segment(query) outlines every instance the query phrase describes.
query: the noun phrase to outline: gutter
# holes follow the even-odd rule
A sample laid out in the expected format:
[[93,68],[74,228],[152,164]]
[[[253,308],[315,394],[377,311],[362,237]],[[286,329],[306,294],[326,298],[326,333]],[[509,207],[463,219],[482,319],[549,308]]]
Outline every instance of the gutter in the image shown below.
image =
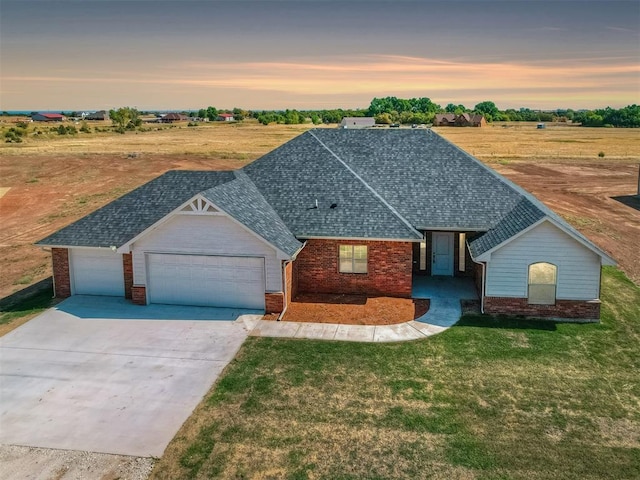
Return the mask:
[[287,301],[286,284],[287,277],[286,276],[286,269],[287,265],[292,263],[294,261],[292,260],[288,260],[284,262],[283,267],[283,280],[284,292],[285,304],[283,309],[276,320],[279,323],[282,319],[287,310],[289,301]]
[[[481,313],[484,314],[484,305],[485,289],[486,267],[486,262],[479,262],[474,259],[472,254],[470,255],[473,262],[478,265],[482,266],[481,292]],[[470,248],[467,240],[466,244],[470,254],[471,254]]]

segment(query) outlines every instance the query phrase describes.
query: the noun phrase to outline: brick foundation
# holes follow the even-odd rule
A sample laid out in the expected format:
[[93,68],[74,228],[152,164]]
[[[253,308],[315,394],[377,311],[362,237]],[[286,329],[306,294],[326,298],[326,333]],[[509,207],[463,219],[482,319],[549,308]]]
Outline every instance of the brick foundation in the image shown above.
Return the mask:
[[265,311],[267,314],[276,313],[280,313],[284,310],[285,302],[285,294],[281,292],[275,293],[265,293]]
[[545,318],[556,318],[579,319],[598,321],[600,317],[600,300],[589,301],[571,300],[557,300],[555,305],[529,305],[526,298],[488,297],[484,297],[484,312],[490,314],[524,315],[525,316]]
[[132,254],[130,253],[128,254],[123,254],[123,265],[124,279],[124,283],[125,299],[132,299],[133,273],[132,258]]
[[71,296],[71,292],[69,258],[69,253],[67,248],[52,248],[52,266],[55,290],[54,294],[56,298],[66,298]]
[[[341,241],[313,239],[308,241],[295,260],[293,284],[297,286],[297,291],[301,293],[338,293],[389,296],[410,298],[412,291],[412,242],[364,241],[340,240]],[[339,245],[368,245],[368,274],[340,273],[338,268],[339,256]]]
[[132,303],[139,305],[147,305],[146,294],[146,286],[139,286],[133,285],[131,288],[132,298]]

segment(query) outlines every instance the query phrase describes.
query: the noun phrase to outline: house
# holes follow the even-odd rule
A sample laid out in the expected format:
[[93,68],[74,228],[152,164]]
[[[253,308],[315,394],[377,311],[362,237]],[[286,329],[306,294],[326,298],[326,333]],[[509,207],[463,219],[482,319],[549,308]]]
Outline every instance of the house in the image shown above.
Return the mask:
[[433,124],[435,126],[446,126],[469,127],[479,127],[486,126],[486,121],[483,115],[468,113],[467,112],[457,115],[453,113],[436,114]]
[[190,118],[189,117],[183,114],[172,112],[173,113],[168,113],[162,116],[161,115],[160,121],[163,123],[172,123],[178,121],[186,121]]
[[65,118],[63,115],[55,113],[36,113],[31,116],[33,121],[52,122],[61,122],[65,120]]
[[234,115],[229,113],[219,113],[216,119],[219,121],[231,122],[235,120]]
[[600,267],[616,262],[533,196],[431,130],[319,129],[307,131],[238,171],[170,171],[44,239],[37,244],[52,249],[55,295],[62,298],[75,294],[125,296],[138,304],[159,303],[252,308],[280,313],[297,293],[312,292],[411,297],[414,276],[420,275],[469,277],[475,279],[485,313],[525,314],[542,317],[599,319]]
[[85,120],[98,121],[104,121],[109,120],[109,113],[104,110],[99,110],[101,111],[94,112],[89,114],[85,116],[84,117]]
[[375,126],[375,118],[371,117],[344,117],[340,123],[339,128],[370,128]]

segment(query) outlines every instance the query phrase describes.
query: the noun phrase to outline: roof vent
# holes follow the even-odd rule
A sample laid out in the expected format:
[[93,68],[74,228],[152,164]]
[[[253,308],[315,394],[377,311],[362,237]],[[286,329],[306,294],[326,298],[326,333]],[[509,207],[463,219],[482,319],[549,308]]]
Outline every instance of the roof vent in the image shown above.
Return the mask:
[[330,209],[334,209],[338,206],[337,203],[333,203],[330,205]]

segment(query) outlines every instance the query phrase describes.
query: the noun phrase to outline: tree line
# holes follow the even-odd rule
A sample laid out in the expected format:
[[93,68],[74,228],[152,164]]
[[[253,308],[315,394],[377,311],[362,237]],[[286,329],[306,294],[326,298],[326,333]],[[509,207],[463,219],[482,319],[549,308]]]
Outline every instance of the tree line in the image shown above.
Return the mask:
[[[270,123],[289,124],[311,123],[315,124],[332,123],[340,123],[343,117],[374,117],[377,124],[428,124],[433,122],[437,113],[449,113],[460,114],[465,113],[482,114],[488,122],[503,121],[556,122],[572,122],[591,127],[640,127],[640,106],[634,104],[618,109],[608,107],[603,109],[585,110],[560,109],[552,111],[544,111],[527,108],[499,110],[493,101],[483,101],[470,108],[462,104],[450,103],[443,107],[426,97],[406,99],[391,96],[380,98],[373,98],[367,109],[345,109],[301,110],[292,109],[280,110],[247,110],[237,107],[230,110],[220,110],[212,106],[196,110],[180,112],[188,116],[213,121],[222,113],[232,113],[235,120],[241,121],[247,118],[252,118],[265,125]],[[115,127],[121,132],[139,127],[141,123],[140,115],[144,113],[130,107],[123,107],[118,109],[110,110],[109,115]]]
[[[236,120],[247,118],[253,118],[265,125],[270,123],[291,124],[311,123],[315,124],[328,123],[339,123],[343,117],[374,117],[377,124],[425,124],[432,123],[437,113],[449,113],[460,114],[465,113],[482,114],[488,122],[505,121],[554,122],[568,122],[579,123],[585,126],[640,127],[640,106],[633,104],[617,110],[609,107],[604,109],[586,110],[560,109],[552,111],[544,111],[525,108],[500,110],[493,101],[483,101],[470,108],[464,105],[450,103],[443,107],[426,97],[406,99],[391,97],[374,98],[367,109],[283,110],[268,110],[253,111],[236,108],[225,112],[233,114]],[[199,117],[213,120],[221,112],[212,107],[197,111]]]

